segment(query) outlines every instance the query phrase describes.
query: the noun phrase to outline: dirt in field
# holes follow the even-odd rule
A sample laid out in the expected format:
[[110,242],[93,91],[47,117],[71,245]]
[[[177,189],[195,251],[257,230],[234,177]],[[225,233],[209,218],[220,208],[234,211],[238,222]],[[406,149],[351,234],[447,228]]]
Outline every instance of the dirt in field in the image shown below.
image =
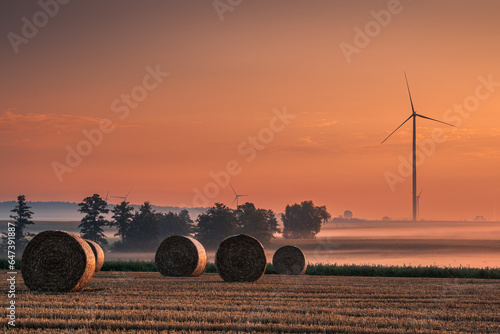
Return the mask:
[[[119,333],[123,332],[146,333],[274,333],[500,333],[500,281],[490,280],[406,278],[291,276],[266,275],[255,283],[226,283],[216,274],[206,274],[196,278],[166,278],[157,273],[138,273],[106,272],[96,274],[90,283],[83,291],[64,294],[34,294],[27,291],[20,277],[17,283],[16,309],[17,313],[16,330],[21,333]],[[4,279],[0,284],[1,291],[7,292],[7,283]],[[7,307],[7,297],[0,300],[0,307]],[[0,327],[4,331],[8,328],[5,320]]]

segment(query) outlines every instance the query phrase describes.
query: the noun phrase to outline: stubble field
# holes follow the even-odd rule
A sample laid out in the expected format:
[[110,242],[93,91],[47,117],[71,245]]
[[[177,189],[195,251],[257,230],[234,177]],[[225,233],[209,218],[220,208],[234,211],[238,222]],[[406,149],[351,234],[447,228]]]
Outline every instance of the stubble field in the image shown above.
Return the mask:
[[[240,333],[244,332],[321,333],[500,333],[500,282],[495,280],[405,278],[290,276],[266,275],[255,283],[226,283],[216,274],[205,274],[197,278],[166,278],[157,273],[99,272],[83,291],[64,294],[36,294],[28,292],[18,274],[16,305],[17,315],[16,328],[22,333],[48,332],[61,333],[118,333],[124,331],[142,333],[155,333],[163,331],[171,333]],[[7,282],[2,280],[1,287],[3,296],[7,291]],[[7,298],[2,298],[1,308],[7,307]],[[2,330],[7,330],[5,319]]]

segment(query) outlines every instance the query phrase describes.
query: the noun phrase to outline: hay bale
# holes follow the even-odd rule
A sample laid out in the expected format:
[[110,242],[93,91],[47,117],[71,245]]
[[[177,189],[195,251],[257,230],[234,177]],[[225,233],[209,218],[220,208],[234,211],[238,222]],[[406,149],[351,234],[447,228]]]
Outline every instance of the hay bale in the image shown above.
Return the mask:
[[215,263],[218,273],[226,282],[253,282],[259,279],[265,272],[267,261],[264,248],[258,240],[248,235],[240,234],[239,235],[231,236],[223,240],[217,248]]
[[104,253],[100,245],[93,241],[86,239],[84,239],[89,245],[91,248],[95,258],[95,272],[99,271],[102,267],[104,263],[105,258],[104,257]]
[[31,291],[48,292],[61,292],[78,291],[87,285],[93,276],[95,269],[95,258],[91,248],[85,240],[74,234],[62,231],[45,231],[36,235],[28,244],[23,253],[21,261],[21,271],[25,284]]
[[307,264],[305,256],[301,250],[297,247],[288,245],[280,248],[276,251],[273,257],[273,266],[275,270],[278,274],[287,275],[301,275],[305,273],[307,268]]
[[204,247],[196,240],[190,237],[178,235],[173,235],[164,239],[158,248],[155,257],[155,264],[159,272],[164,276],[185,277],[196,277],[201,275],[205,270],[207,259],[206,253]]

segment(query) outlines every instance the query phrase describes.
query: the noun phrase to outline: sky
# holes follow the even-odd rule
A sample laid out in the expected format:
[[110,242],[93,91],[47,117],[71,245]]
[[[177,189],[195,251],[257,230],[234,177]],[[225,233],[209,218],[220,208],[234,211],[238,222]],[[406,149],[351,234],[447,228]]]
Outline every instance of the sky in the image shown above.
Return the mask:
[[208,206],[220,201],[230,206],[234,199],[229,180],[239,194],[249,194],[238,200],[255,202],[256,206],[283,212],[286,205],[312,199],[316,205],[325,205],[333,217],[351,209],[356,217],[374,219],[384,217],[411,218],[411,177],[407,172],[411,150],[411,125],[409,121],[383,145],[379,143],[412,113],[404,76],[406,70],[416,112],[457,126],[453,127],[418,118],[418,191],[423,191],[420,201],[421,219],[470,220],[481,214],[487,219],[500,218],[500,90],[498,1],[245,1],[39,1],[23,2],[10,0],[0,3],[0,95],[0,201],[14,200],[21,193],[31,201],[78,201],[93,194],[124,196],[131,202],[175,206]]

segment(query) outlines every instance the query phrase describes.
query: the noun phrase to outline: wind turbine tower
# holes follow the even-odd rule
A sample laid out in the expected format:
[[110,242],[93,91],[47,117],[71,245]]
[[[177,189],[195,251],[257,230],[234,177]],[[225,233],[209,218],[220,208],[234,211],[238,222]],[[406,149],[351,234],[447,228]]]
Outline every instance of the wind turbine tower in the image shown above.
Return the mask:
[[382,144],[386,141],[400,128],[405,124],[408,120],[413,119],[413,131],[412,154],[412,215],[412,219],[415,223],[417,219],[417,181],[416,158],[416,121],[417,117],[418,117],[436,122],[455,127],[454,125],[444,122],[416,113],[413,104],[407,77],[405,72],[405,78],[409,96],[412,112],[412,114],[391,133],[380,143]]

